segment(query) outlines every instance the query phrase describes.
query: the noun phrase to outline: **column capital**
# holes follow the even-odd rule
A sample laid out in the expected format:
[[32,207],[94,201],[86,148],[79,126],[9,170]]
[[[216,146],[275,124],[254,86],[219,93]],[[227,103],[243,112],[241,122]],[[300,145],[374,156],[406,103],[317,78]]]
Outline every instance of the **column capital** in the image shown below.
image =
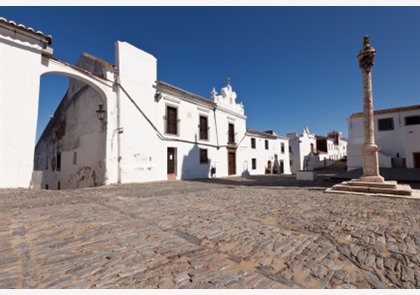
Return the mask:
[[358,54],[359,66],[361,70],[369,73],[374,64],[374,57],[376,53],[376,50],[372,47],[370,45],[369,40],[369,36],[364,36],[363,48],[362,49]]

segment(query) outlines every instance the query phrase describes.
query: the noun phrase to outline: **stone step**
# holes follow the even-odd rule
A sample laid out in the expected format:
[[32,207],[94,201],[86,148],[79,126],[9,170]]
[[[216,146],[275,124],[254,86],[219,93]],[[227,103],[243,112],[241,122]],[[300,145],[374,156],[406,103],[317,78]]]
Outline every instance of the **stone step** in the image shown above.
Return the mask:
[[341,183],[343,184],[338,184],[333,186],[334,191],[335,190],[343,191],[358,192],[367,193],[382,194],[399,195],[403,195],[410,196],[412,192],[411,188],[409,187],[398,185],[394,188],[383,187],[369,186],[363,186],[349,185],[345,183]]
[[375,187],[384,188],[392,188],[396,189],[397,187],[397,182],[395,181],[376,182],[369,182],[357,180],[354,179],[346,182],[345,183],[352,186]]

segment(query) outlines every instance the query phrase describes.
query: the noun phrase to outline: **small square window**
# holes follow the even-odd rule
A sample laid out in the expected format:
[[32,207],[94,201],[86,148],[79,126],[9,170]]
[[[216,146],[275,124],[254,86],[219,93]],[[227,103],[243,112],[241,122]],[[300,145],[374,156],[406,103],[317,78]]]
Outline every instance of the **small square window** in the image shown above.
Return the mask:
[[265,140],[265,149],[268,150],[269,148],[269,144],[268,140]]
[[394,127],[393,118],[386,118],[384,119],[378,119],[378,131],[383,131],[394,130]]
[[256,158],[252,158],[252,169],[255,170],[257,169],[257,165]]
[[283,143],[281,143],[281,153],[284,154],[285,152],[285,144]]

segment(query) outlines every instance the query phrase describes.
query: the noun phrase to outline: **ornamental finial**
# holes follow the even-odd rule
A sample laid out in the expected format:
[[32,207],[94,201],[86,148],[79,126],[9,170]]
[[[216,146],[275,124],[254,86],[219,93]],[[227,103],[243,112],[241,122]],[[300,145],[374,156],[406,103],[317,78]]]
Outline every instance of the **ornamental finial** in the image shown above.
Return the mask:
[[376,54],[376,50],[372,47],[370,46],[369,37],[368,35],[364,36],[364,37],[362,50],[358,53],[359,67],[364,71],[369,72],[373,66],[374,64],[374,57]]

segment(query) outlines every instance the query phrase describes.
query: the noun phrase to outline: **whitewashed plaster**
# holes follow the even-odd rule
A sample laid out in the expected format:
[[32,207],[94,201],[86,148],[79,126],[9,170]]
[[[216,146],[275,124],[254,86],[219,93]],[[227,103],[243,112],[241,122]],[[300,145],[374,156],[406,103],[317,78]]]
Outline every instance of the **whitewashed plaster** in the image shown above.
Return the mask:
[[290,157],[291,165],[291,171],[294,175],[298,170],[313,170],[316,166],[314,161],[308,161],[308,167],[305,167],[305,160],[310,160],[315,156],[311,154],[311,143],[313,146],[313,150],[315,153],[317,149],[316,140],[316,136],[310,132],[308,127],[305,127],[302,132],[299,136],[294,133],[290,133],[287,135],[289,139],[289,144],[291,148]]
[[[420,115],[420,109],[407,111],[395,112],[386,114],[374,115],[374,130],[375,142],[379,148],[379,167],[392,167],[393,162],[395,167],[402,167],[404,160],[407,168],[414,168],[414,162],[413,153],[420,153],[420,125],[405,125],[404,118],[409,116]],[[348,129],[349,131],[347,165],[349,170],[360,168],[362,165],[362,161],[360,148],[363,144],[364,137],[363,128],[363,117],[349,118]],[[387,131],[378,131],[378,119],[384,119],[393,117],[394,129]]]
[[52,48],[44,46],[37,38],[39,34],[32,33],[27,29],[17,28],[15,24],[2,19],[2,26],[0,30],[0,187],[30,187],[34,163],[34,154],[37,120],[40,83],[40,75],[49,73],[60,74],[81,80],[97,89],[106,98],[113,96],[112,88],[113,82],[106,79],[99,79],[63,62],[51,58]]

